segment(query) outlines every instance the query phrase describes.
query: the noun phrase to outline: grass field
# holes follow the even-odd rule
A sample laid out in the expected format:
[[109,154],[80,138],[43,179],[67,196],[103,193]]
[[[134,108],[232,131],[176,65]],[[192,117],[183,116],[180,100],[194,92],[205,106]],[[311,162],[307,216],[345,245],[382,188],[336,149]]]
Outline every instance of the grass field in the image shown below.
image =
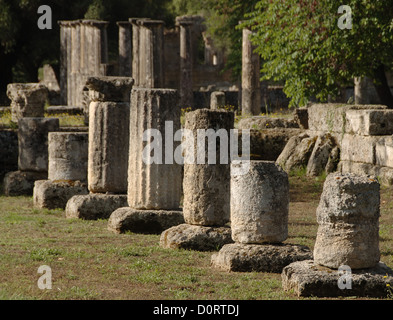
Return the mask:
[[[107,231],[107,220],[89,221],[64,218],[64,210],[40,210],[33,207],[31,197],[8,197],[0,196],[0,300],[49,299],[73,299],[116,300],[141,299],[150,300],[201,299],[205,300],[238,299],[242,300],[261,299],[299,299],[291,292],[282,291],[280,274],[258,273],[227,273],[211,268],[210,263],[211,252],[164,249],[158,245],[160,235],[146,235],[130,233],[119,235]],[[312,179],[296,173],[290,176],[291,199],[289,217],[289,236],[286,242],[306,245],[313,249],[317,228],[315,212],[323,186],[323,178]],[[393,188],[381,187],[380,245],[382,261],[393,269]],[[40,290],[36,284],[40,276],[37,269],[42,265],[49,265],[52,271],[52,289]]]

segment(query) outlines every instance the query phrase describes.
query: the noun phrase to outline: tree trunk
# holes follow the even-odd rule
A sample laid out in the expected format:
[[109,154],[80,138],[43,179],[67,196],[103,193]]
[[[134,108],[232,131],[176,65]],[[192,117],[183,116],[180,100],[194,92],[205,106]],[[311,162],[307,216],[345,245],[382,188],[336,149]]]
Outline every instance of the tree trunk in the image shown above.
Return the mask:
[[385,71],[384,65],[380,64],[374,71],[374,85],[376,89],[378,95],[381,101],[381,104],[386,105],[389,109],[393,109],[393,96],[390,90],[387,79]]

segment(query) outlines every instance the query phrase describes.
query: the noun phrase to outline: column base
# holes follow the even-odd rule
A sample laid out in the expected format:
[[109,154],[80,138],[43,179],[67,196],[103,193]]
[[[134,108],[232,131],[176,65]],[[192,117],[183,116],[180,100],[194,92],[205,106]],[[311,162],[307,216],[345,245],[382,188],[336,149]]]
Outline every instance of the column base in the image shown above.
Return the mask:
[[376,266],[372,268],[351,270],[350,278],[352,282],[347,281],[342,278],[340,283],[351,284],[351,288],[345,289],[340,289],[339,285],[339,280],[345,273],[340,274],[337,269],[331,269],[317,264],[312,260],[305,260],[292,263],[284,268],[282,272],[282,284],[285,291],[293,290],[299,297],[308,297],[312,296],[319,297],[335,297],[346,296],[369,297],[386,297],[391,295],[391,287],[393,284],[393,271],[383,263],[379,262]]
[[220,250],[220,248],[226,244],[233,243],[231,236],[231,229],[228,227],[212,227],[193,225],[185,224],[181,224],[165,230],[161,235],[160,240],[160,246],[164,248],[181,249],[200,251],[213,251]]
[[312,259],[312,253],[308,247],[299,245],[279,243],[280,244],[246,244],[235,243],[226,245],[217,253],[212,255],[211,263],[214,268],[229,272],[262,272],[281,273],[283,268],[289,264],[296,261]]
[[158,234],[171,227],[184,223],[184,219],[182,210],[140,210],[129,207],[124,207],[116,210],[111,214],[108,223],[108,230],[118,233],[125,233],[127,230],[135,233]]
[[64,180],[51,181],[53,180],[39,180],[35,181],[33,193],[33,198],[34,206],[38,208],[54,209],[59,208],[64,210],[69,199],[76,195],[87,195],[89,192],[86,184],[80,181]]
[[92,193],[87,195],[77,195],[72,197],[67,203],[65,210],[65,214],[66,218],[78,218],[87,220],[108,219],[113,211],[119,208],[124,207],[128,205],[127,200],[127,195],[97,194]]

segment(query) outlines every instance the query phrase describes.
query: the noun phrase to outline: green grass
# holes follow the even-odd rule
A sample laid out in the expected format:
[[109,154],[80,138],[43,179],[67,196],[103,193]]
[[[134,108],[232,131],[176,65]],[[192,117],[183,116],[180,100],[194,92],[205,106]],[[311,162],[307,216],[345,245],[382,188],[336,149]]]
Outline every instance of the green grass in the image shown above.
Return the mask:
[[[280,274],[251,272],[229,273],[212,268],[210,264],[212,252],[165,249],[159,246],[160,235],[152,235],[129,233],[118,235],[107,230],[107,220],[88,221],[76,219],[66,219],[63,210],[42,210],[34,208],[31,197],[0,197],[0,300],[38,300],[42,299],[55,300],[126,300],[130,299],[165,300],[187,299],[210,300],[299,299],[291,292],[282,291]],[[288,227],[289,235],[286,242],[307,245],[312,251],[317,229],[315,213],[323,183],[323,179],[312,179],[301,175],[290,177],[291,197]],[[383,187],[381,191],[380,247],[381,251],[381,260],[393,268],[393,187]],[[40,276],[37,269],[42,265],[49,265],[52,270],[52,290],[40,290],[36,284]]]

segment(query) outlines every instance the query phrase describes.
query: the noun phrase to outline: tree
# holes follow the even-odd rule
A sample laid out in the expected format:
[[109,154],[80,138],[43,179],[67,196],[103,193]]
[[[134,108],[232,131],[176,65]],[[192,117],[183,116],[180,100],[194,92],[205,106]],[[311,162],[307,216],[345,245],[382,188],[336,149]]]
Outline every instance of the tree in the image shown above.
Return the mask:
[[323,101],[327,99],[328,95],[337,95],[340,87],[353,82],[353,78],[365,76],[372,79],[382,103],[393,109],[393,97],[388,86],[385,72],[391,69],[393,65],[393,25],[392,21],[393,13],[393,0],[378,1],[356,0],[349,0],[345,3],[352,9],[352,25],[350,29],[343,29],[338,26],[338,22],[343,15],[338,10],[343,1],[335,0],[261,0],[256,4],[255,9],[247,17],[247,21],[242,25],[250,28],[255,32],[252,41],[257,47],[257,51],[263,59],[261,70],[262,79],[271,79],[285,81],[284,91],[291,100],[290,105],[305,105],[309,99],[313,96]]

